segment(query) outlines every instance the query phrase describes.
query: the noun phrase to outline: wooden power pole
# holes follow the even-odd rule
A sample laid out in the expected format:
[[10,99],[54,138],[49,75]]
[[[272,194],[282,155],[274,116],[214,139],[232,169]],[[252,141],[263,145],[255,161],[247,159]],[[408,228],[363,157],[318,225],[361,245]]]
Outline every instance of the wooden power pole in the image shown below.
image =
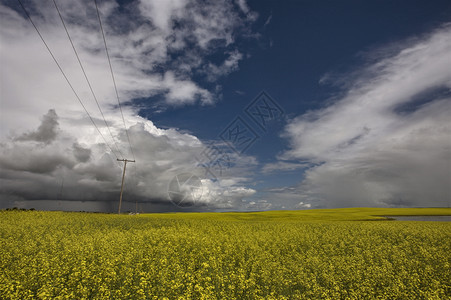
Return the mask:
[[125,175],[126,168],[127,162],[135,162],[135,160],[119,159],[116,160],[118,161],[122,161],[124,162],[124,166],[122,178],[122,181],[120,195],[120,200],[119,204],[118,213],[119,214],[121,213],[121,209],[122,199],[124,183]]

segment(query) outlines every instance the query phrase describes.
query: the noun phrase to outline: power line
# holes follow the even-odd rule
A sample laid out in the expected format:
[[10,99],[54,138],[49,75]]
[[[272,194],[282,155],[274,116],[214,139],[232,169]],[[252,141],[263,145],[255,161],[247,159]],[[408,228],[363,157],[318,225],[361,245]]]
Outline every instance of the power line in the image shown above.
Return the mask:
[[98,18],[101,31],[107,56],[111,74],[115,91],[122,118],[127,138],[130,148],[131,153],[133,157],[133,161],[135,158],[132,146],[126,124],[122,109],[121,102],[120,104],[119,96],[116,83],[112,66],[110,58],[106,40],[104,31],[99,11],[97,3],[97,0],[94,0],[95,5]]
[[73,50],[76,56],[81,69],[83,73],[90,90],[93,97],[96,103],[102,117],[111,137],[115,145],[117,150],[121,157],[123,157],[123,155],[120,150],[108,124],[103,113],[96,96],[94,92],[90,82],[84,68],[80,59],[77,51],[74,45],[67,28],[60,11],[57,5],[56,0],[53,0],[54,5],[57,11],[62,23],[69,40],[71,44]]
[[21,1],[22,0],[18,0],[19,3],[27,17],[35,29],[39,36],[41,40],[50,54],[66,81],[74,94],[85,111],[92,123],[95,127],[103,139],[105,143],[111,151],[116,158],[117,159],[119,158],[118,157],[101,132],[91,116],[85,106],[67,77],[59,63],[46,42],[26,9]]
[[[121,188],[119,205],[118,212],[120,215],[121,209],[122,199],[125,173],[127,162],[136,162],[135,157],[133,149],[125,120],[123,113],[122,107],[119,96],[116,82],[113,70],[109,53],[105,35],[98,7],[97,0],[94,0],[96,11],[103,40],[107,57],[111,75],[116,96],[121,115],[125,131],[129,145],[130,149],[130,153],[132,154],[133,160],[123,159],[118,161],[124,161],[124,166],[122,180]],[[135,168],[135,176],[136,174],[136,166]]]

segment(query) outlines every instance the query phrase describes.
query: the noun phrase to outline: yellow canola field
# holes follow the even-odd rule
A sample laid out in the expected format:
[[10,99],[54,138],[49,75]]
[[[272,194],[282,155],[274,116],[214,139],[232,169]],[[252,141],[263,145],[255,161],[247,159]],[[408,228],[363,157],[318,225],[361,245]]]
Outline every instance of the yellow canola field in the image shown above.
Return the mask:
[[380,215],[451,215],[451,209],[350,209],[266,212],[258,213],[192,213],[125,215],[24,211],[0,211],[0,299],[451,299],[451,222],[386,221]]

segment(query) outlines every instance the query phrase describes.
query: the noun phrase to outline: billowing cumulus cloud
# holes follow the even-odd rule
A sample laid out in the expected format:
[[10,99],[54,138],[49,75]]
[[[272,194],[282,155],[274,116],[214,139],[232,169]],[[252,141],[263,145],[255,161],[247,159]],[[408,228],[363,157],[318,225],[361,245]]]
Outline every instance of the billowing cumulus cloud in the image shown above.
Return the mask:
[[[0,3],[1,86],[0,151],[0,194],[3,207],[32,201],[64,200],[93,202],[100,201],[115,203],[108,210],[114,210],[120,187],[123,163],[116,158],[136,159],[137,163],[127,165],[125,200],[171,206],[167,191],[169,182],[180,172],[192,172],[203,178],[203,172],[195,158],[205,145],[193,135],[181,133],[175,129],[161,129],[138,115],[140,107],[134,105],[134,99],[146,99],[144,106],[159,107],[214,104],[219,97],[220,85],[215,81],[239,68],[239,62],[244,56],[236,43],[239,39],[252,37],[250,26],[257,16],[250,11],[242,12],[245,2],[184,0],[164,1],[142,0],[120,5],[115,1],[98,1],[99,8],[126,126],[123,121],[118,105],[94,1],[56,1],[93,90],[92,94],[87,84],[52,1],[24,1],[25,6],[89,114],[89,118],[70,88],[18,3]],[[225,194],[221,189],[229,188],[230,197],[204,197],[198,205],[224,206],[223,202],[234,203],[253,192],[245,187],[246,182],[239,178],[225,188],[221,181],[203,180],[208,193]],[[229,53],[221,59],[209,60],[214,53]],[[215,71],[214,78],[204,71],[212,66]],[[94,100],[94,95],[102,109],[105,121]],[[231,169],[225,180],[236,178]],[[133,153],[130,148],[125,127],[131,141]],[[93,121],[101,133],[92,125]]]
[[[0,145],[0,167],[2,171],[0,194],[3,200],[14,199],[14,202],[28,200],[62,200],[105,201],[117,204],[123,164],[116,161],[116,157],[103,141],[87,143],[81,138],[60,129],[51,144],[44,140],[17,138],[13,136]],[[233,208],[240,204],[242,199],[253,194],[254,190],[245,187],[246,178],[235,176],[245,174],[239,170],[256,164],[250,158],[238,157],[234,160],[235,166],[224,172],[220,178],[213,180],[205,176],[205,169],[199,165],[199,156],[206,146],[194,136],[171,129],[163,130],[156,127],[149,121],[135,116],[134,123],[128,130],[130,138],[134,141],[133,145],[136,164],[127,163],[126,200],[142,203],[159,203],[171,206],[171,199],[168,195],[169,184],[174,177],[183,173],[193,174],[201,179],[202,192],[193,204],[195,209]],[[50,110],[43,119],[37,130],[27,135],[40,131],[48,121],[49,116],[59,118],[54,110]],[[117,137],[119,144],[126,145],[127,141],[125,131],[119,130]],[[92,127],[87,124],[79,128],[80,136],[89,135]],[[126,153],[127,149],[123,147],[121,152]]]
[[284,136],[289,139],[291,148],[280,157],[286,159],[297,159],[313,165],[304,175],[304,180],[294,189],[298,199],[315,207],[374,206],[447,206],[451,198],[451,106],[451,54],[451,27],[449,23],[429,34],[368,54],[370,62],[367,67],[335,80],[335,76],[329,74],[322,81],[342,85],[343,93],[330,105],[322,109],[311,111],[292,120],[286,127]]

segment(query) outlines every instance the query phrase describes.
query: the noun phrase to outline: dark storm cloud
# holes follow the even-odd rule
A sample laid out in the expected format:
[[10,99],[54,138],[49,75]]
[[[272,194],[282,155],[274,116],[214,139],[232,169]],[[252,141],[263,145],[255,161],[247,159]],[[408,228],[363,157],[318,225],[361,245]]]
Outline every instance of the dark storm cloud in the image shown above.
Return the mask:
[[52,108],[47,114],[43,116],[42,121],[37,130],[23,134],[8,143],[2,143],[0,150],[0,166],[3,170],[24,171],[33,173],[46,174],[54,171],[59,167],[65,166],[70,168],[74,166],[74,162],[72,158],[68,156],[57,146],[50,146],[49,144],[56,140],[58,131],[58,116]]
[[83,148],[83,147],[75,143],[73,145],[73,153],[78,162],[88,162],[91,156],[91,150],[87,148]]
[[58,117],[54,109],[50,109],[47,114],[43,116],[42,121],[40,125],[37,130],[32,132],[26,133],[22,135],[17,138],[18,141],[34,141],[46,143],[50,143],[55,140],[58,133]]
[[[2,170],[0,178],[0,195],[2,203],[28,203],[27,207],[34,207],[32,201],[40,200],[51,201],[113,201],[113,204],[101,204],[108,211],[117,204],[121,181],[123,166],[102,142],[92,143],[80,142],[84,137],[77,138],[68,132],[61,130],[51,143],[38,142],[34,139],[12,138],[0,145],[0,166]],[[202,176],[204,169],[197,167],[198,162],[195,158],[202,150],[203,144],[195,137],[172,129],[164,130],[156,128],[150,121],[141,120],[129,128],[128,132],[133,141],[134,153],[137,163],[128,163],[125,182],[124,201],[138,202],[147,207],[153,207],[168,212],[170,205],[174,206],[172,210],[177,210],[168,197],[168,184],[178,173],[189,172]],[[227,177],[222,180],[223,185],[204,180],[205,197],[191,209],[205,210],[237,204],[244,196],[251,195],[255,191],[240,186],[241,179]],[[127,143],[127,133],[123,130],[118,132],[118,142],[123,145]],[[59,117],[53,110],[51,114],[53,121]],[[41,132],[42,124],[32,133]],[[67,209],[74,206],[67,203],[63,206]],[[46,123],[49,118],[44,118],[42,123]],[[91,205],[81,205],[85,207],[95,207]]]
[[[2,157],[0,157],[0,168],[17,171],[22,171],[34,173],[45,174],[53,172],[59,167],[63,166],[67,167],[71,167],[75,164],[69,158],[58,154],[48,152],[44,149],[35,148],[25,145],[22,147],[14,146],[8,149],[2,149]],[[34,153],[30,157],[30,152]]]

